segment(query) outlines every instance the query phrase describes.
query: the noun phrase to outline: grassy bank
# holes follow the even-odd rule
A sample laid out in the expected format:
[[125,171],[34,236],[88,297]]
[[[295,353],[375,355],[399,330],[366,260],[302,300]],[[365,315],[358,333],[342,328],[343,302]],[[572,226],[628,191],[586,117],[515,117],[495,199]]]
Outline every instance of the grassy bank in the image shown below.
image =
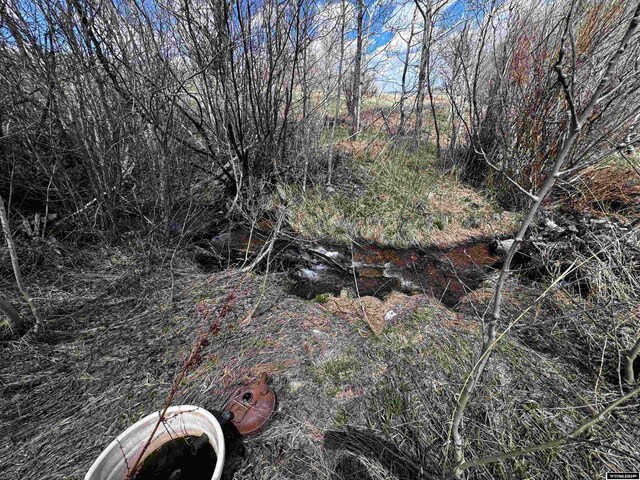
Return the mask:
[[[128,250],[104,249],[81,264],[61,267],[67,281],[61,285],[53,275],[42,277],[44,312],[48,319],[46,335],[0,344],[4,361],[0,366],[2,386],[0,465],[8,478],[80,480],[100,451],[123,429],[145,415],[161,407],[175,374],[201,331],[234,291],[233,307],[176,394],[174,404],[196,404],[214,411],[220,409],[235,386],[265,372],[280,399],[277,414],[262,434],[228,446],[227,479],[420,479],[445,478],[451,465],[445,453],[451,412],[456,394],[477,354],[480,326],[470,317],[452,312],[427,296],[398,297],[397,313],[376,336],[353,305],[353,314],[332,313],[321,303],[304,301],[285,293],[282,275],[248,275],[232,270],[212,275],[202,275],[186,257],[178,254],[167,264],[161,257],[140,257]],[[486,385],[471,408],[468,419],[469,456],[479,456],[554,438],[591,414],[591,408],[584,405],[593,399],[604,403],[613,396],[608,388],[595,392],[578,367],[548,354],[533,351],[514,339],[502,344],[486,377]],[[631,465],[617,455],[582,444],[474,470],[472,479],[546,477],[596,478],[609,468],[628,469]],[[631,448],[627,434],[614,441],[617,449]]]
[[518,222],[518,215],[503,210],[494,202],[462,183],[453,175],[440,173],[437,169],[432,145],[411,151],[393,143],[385,143],[382,139],[366,138],[357,142],[341,143],[339,147],[350,175],[341,178],[339,172],[336,176],[334,188],[327,190],[322,184],[303,192],[298,189],[292,189],[292,225],[299,233],[307,237],[322,237],[343,241],[356,240],[400,247],[404,246],[433,244],[442,245],[461,243],[476,238],[508,233],[514,230]]

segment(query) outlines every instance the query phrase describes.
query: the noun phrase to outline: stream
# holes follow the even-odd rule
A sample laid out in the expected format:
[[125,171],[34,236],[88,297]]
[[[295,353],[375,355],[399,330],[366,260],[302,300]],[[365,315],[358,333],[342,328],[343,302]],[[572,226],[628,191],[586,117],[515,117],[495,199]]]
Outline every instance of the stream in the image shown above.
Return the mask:
[[[275,240],[270,257],[271,264],[280,270],[288,272],[291,280],[290,293],[305,299],[312,299],[320,294],[373,296],[381,298],[391,291],[398,291],[409,294],[424,293],[439,299],[447,306],[454,307],[464,295],[478,288],[485,276],[500,266],[503,257],[492,248],[492,239],[482,239],[444,248],[432,247],[396,248],[364,243],[349,245],[332,242],[305,242],[291,237],[288,241],[286,237]],[[269,243],[269,231],[264,229],[249,230],[237,228],[200,238],[196,244],[211,254],[197,254],[196,260],[204,270],[210,271],[240,264],[245,260],[249,261]]]

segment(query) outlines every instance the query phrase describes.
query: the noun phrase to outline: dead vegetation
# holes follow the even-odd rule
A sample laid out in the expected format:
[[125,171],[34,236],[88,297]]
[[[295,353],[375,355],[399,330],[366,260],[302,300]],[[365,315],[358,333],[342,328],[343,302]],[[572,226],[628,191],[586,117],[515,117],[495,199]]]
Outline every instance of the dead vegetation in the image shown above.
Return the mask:
[[454,175],[437,173],[432,155],[427,149],[412,153],[399,150],[391,151],[379,158],[369,151],[361,160],[356,157],[352,170],[360,177],[359,188],[353,188],[350,175],[345,176],[347,185],[342,187],[339,171],[334,176],[334,187],[328,193],[323,186],[304,193],[292,192],[292,227],[301,235],[308,238],[325,238],[348,242],[354,240],[398,247],[422,245],[445,246],[462,243],[477,239],[512,234],[520,217],[517,213],[506,211],[474,189],[460,182]]
[[403,310],[410,309],[411,302],[410,298],[398,292],[392,292],[383,300],[369,296],[353,298],[343,297],[332,297],[330,296],[321,302],[322,308],[334,315],[357,324],[363,321],[368,325],[374,335],[378,335],[382,333],[386,324]]
[[[479,330],[473,313],[454,313],[425,296],[391,295],[384,303],[376,299],[367,322],[358,299],[329,298],[327,302],[306,302],[284,293],[281,275],[259,276],[232,271],[211,275],[203,275],[183,256],[162,255],[143,258],[128,250],[105,249],[79,263],[61,264],[61,276],[48,276],[42,284],[48,322],[45,334],[2,344],[2,357],[12,359],[0,369],[3,396],[0,453],[0,463],[7,478],[82,478],[90,463],[115,435],[142,416],[161,406],[207,315],[215,315],[230,291],[237,288],[238,302],[201,355],[202,361],[184,380],[174,402],[193,403],[215,411],[223,405],[235,385],[267,372],[279,399],[278,413],[262,435],[233,445],[226,463],[236,478],[285,479],[344,479],[359,472],[360,478],[443,478],[449,468],[442,449],[447,436],[452,398],[474,358]],[[527,443],[545,441],[569,429],[615,393],[614,383],[600,380],[596,391],[577,360],[574,334],[566,334],[567,344],[555,348],[573,355],[559,358],[555,349],[537,348],[523,329],[524,338],[503,343],[468,419],[470,456],[480,456]],[[599,444],[576,442],[565,448],[475,470],[473,479],[512,478],[536,472],[561,476],[569,464],[575,478],[595,478],[609,468],[633,469],[632,460],[619,453],[632,451],[637,428],[628,423],[634,410],[623,411],[597,431]],[[549,312],[558,311],[546,304],[536,317],[541,328],[551,328]],[[512,304],[514,313],[530,299],[514,290]],[[379,316],[388,308],[397,313],[381,322]],[[523,320],[522,326],[537,326],[535,321]]]
[[[554,478],[602,478],[607,471],[639,469],[638,380],[640,376],[638,230],[637,109],[638,8],[624,2],[485,2],[464,11],[456,26],[436,42],[431,35],[445,25],[446,2],[416,2],[404,63],[405,72],[417,63],[417,90],[403,75],[400,95],[374,97],[373,69],[361,47],[366,40],[364,12],[387,22],[379,4],[344,3],[322,38],[332,41],[320,57],[313,27],[320,3],[241,0],[190,13],[186,4],[34,0],[26,16],[24,2],[11,0],[0,8],[3,120],[0,133],[0,193],[8,196],[6,223],[17,235],[21,268],[43,321],[43,330],[0,343],[0,471],[9,478],[79,480],[100,451],[124,428],[165,403],[168,391],[178,385],[171,400],[219,410],[236,385],[267,373],[279,397],[278,413],[262,435],[242,441],[230,438],[226,477],[242,479],[426,479],[468,475],[471,479]],[[482,289],[467,294],[453,312],[428,295],[373,297],[320,295],[308,303],[286,293],[287,274],[272,272],[276,241],[323,239],[398,247],[452,246],[474,239],[511,235],[521,223],[499,280],[489,274]],[[252,238],[237,269],[215,247],[220,225],[238,221],[267,230],[268,243]],[[2,250],[0,287],[23,317],[26,310],[8,276],[12,259]],[[199,245],[224,271],[205,275],[193,261],[196,235]],[[510,263],[520,243],[527,243],[534,255],[511,272]],[[208,320],[227,308],[223,321],[202,341]],[[470,252],[443,250],[443,257],[474,263]],[[437,265],[423,265],[419,273],[433,282]],[[544,201],[558,178],[563,194]],[[357,31],[348,33],[349,16],[357,10]],[[356,275],[352,257],[340,268]],[[357,47],[351,51],[344,41],[355,35]],[[539,208],[544,210],[545,222],[533,222]],[[184,56],[172,58],[175,41]],[[529,210],[525,217],[504,208]]]
[[588,169],[573,182],[577,191],[576,197],[573,201],[573,206],[579,211],[595,217],[607,216],[621,220],[632,220],[640,218],[640,178],[637,167],[613,163],[595,166]]

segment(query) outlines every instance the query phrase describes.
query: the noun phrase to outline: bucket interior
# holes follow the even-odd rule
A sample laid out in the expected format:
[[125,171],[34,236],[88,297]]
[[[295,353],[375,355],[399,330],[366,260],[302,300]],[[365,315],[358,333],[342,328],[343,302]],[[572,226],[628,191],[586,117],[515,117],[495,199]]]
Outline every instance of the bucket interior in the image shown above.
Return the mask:
[[[217,480],[221,478],[225,452],[224,440],[221,427],[213,415],[202,408],[186,405],[169,408],[153,436],[141,459],[140,465],[148,465],[154,462],[153,456],[164,455],[175,456],[181,451],[198,453],[200,460],[206,455],[216,463],[210,480]],[[102,453],[94,463],[85,477],[85,480],[123,480],[139,456],[158,421],[160,413],[156,412],[140,420],[116,438]],[[203,441],[211,445],[213,452],[206,446]],[[180,442],[186,436],[189,440]]]

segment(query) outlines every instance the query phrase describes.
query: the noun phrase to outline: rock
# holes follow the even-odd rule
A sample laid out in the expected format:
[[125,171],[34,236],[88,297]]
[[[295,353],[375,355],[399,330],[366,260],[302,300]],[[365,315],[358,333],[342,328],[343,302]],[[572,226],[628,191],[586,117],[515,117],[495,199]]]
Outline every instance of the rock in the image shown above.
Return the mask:
[[510,250],[512,246],[515,241],[514,239],[508,239],[506,240],[496,240],[496,241],[494,245],[495,252],[503,255],[506,254]]
[[319,274],[315,271],[311,269],[306,268],[302,268],[297,272],[296,272],[301,278],[305,278],[310,280],[313,281],[317,281],[319,278]]
[[291,380],[288,384],[288,388],[291,393],[296,393],[302,388],[306,385],[306,382],[298,380]]
[[563,229],[556,224],[553,220],[549,219],[545,219],[544,222],[545,227],[550,230],[555,231],[562,231]]
[[396,315],[397,317],[397,313],[392,310],[390,310],[385,314],[384,319],[385,321],[389,321],[395,317]]

